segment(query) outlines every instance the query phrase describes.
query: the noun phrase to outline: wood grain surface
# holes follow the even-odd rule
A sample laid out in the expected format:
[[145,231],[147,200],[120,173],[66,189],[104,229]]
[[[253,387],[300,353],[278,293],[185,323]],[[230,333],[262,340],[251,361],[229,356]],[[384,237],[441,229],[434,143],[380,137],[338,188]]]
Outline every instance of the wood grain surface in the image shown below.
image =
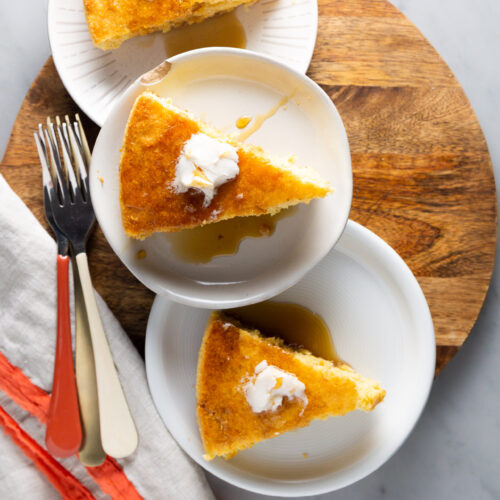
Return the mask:
[[[324,88],[336,105],[345,123],[351,147],[354,176],[354,193],[351,218],[377,233],[401,255],[415,274],[428,300],[434,321],[437,345],[437,373],[447,364],[468,336],[481,308],[492,274],[496,245],[496,193],[490,158],[480,126],[462,89],[445,63],[417,29],[386,0],[319,0],[319,23],[317,44],[308,75]],[[48,230],[43,213],[41,172],[31,132],[48,115],[72,113],[78,110],[61,82],[50,58],[30,89],[20,110],[0,170],[8,182]],[[97,228],[90,240],[89,259],[95,286],[142,354],[147,319],[154,295],[137,281],[121,263]],[[87,120],[86,125],[92,144],[99,129]]]

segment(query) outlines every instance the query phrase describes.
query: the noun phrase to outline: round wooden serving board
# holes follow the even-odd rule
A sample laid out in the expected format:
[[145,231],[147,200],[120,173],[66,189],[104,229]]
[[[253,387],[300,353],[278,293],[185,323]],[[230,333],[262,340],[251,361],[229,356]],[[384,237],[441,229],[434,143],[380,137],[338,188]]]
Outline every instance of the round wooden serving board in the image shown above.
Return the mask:
[[[437,373],[445,366],[466,339],[480,311],[492,274],[496,244],[496,193],[490,158],[480,126],[462,89],[445,63],[417,29],[386,0],[319,0],[319,23],[317,44],[308,74],[331,96],[345,123],[351,147],[354,176],[354,193],[351,218],[372,230],[386,241],[402,256],[418,279],[428,300],[434,321],[437,345]],[[43,211],[41,172],[32,134],[36,126],[48,116],[77,112],[76,106],[63,87],[50,58],[32,85],[19,112],[0,172],[48,230]],[[99,229],[90,237],[89,256],[94,284],[141,352],[150,308],[154,295],[137,281],[120,262],[105,240]],[[86,126],[93,143],[99,129],[87,120]]]

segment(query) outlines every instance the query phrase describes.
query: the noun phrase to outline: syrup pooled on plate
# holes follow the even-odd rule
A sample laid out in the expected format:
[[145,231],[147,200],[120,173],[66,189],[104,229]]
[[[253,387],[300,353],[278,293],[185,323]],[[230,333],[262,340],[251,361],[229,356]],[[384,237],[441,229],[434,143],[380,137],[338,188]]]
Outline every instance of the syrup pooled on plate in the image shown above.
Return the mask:
[[250,122],[252,119],[252,117],[247,115],[239,117],[236,121],[236,126],[237,128],[242,129],[246,127]]
[[245,326],[258,329],[263,335],[282,338],[285,343],[293,347],[301,347],[310,351],[314,355],[338,363],[343,362],[337,355],[329,328],[321,316],[304,307],[297,304],[284,302],[265,301],[260,303],[244,307],[231,309],[223,312],[238,320]]
[[221,255],[231,255],[236,253],[242,240],[249,237],[256,237],[271,236],[274,232],[278,221],[295,213],[298,207],[292,207],[281,211],[275,215],[268,215],[241,217],[237,217],[216,223],[208,224],[204,226],[168,234],[165,236],[170,243],[170,249],[175,256],[185,261],[196,263],[208,263],[215,257]]
[[165,34],[165,47],[168,58],[169,57],[191,50],[206,47],[227,47],[246,48],[247,42],[245,32],[234,11],[229,13],[217,16],[207,19],[202,22],[179,27]]

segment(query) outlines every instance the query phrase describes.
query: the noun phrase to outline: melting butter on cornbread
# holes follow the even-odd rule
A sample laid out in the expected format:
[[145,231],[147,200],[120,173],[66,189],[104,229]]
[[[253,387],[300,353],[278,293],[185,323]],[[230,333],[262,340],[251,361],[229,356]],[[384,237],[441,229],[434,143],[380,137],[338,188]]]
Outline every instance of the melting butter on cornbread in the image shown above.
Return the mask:
[[[275,214],[285,208],[326,196],[334,191],[332,187],[311,168],[300,166],[291,161],[281,161],[271,157],[258,147],[241,143],[220,133],[191,114],[176,107],[167,99],[161,98],[146,90],[137,99],[130,114],[125,133],[119,170],[122,224],[127,235],[139,239],[143,239],[155,232],[172,232],[196,227],[240,216]],[[198,142],[201,137],[203,143],[214,150],[214,158],[204,158],[192,147],[193,141]],[[192,166],[185,166],[193,159]],[[189,174],[183,179],[183,171]]]
[[[306,351],[295,351],[276,338],[265,338],[258,331],[246,329],[240,324],[219,312],[213,312],[207,324],[199,355],[197,377],[197,417],[205,453],[204,458],[210,460],[217,456],[229,458],[241,450],[248,448],[261,441],[272,438],[285,432],[307,426],[314,420],[343,415],[354,410],[372,411],[385,397],[385,392],[376,381],[359,375],[349,366],[344,363],[337,364],[314,356]],[[272,367],[263,381],[259,394],[251,393],[249,384],[255,385],[260,374]]]

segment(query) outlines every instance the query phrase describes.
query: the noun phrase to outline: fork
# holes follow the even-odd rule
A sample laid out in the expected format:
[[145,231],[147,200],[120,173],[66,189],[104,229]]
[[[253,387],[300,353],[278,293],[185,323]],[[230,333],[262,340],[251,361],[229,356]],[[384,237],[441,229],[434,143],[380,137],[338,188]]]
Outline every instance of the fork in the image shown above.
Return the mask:
[[[106,457],[101,441],[97,389],[94,358],[89,327],[86,312],[82,288],[73,254],[72,261],[75,300],[75,368],[78,398],[80,405],[80,412],[83,434],[82,443],[78,455],[80,460],[84,465],[93,467],[102,464]],[[91,159],[91,155],[84,130],[78,114],[75,115],[80,135],[84,165],[88,169]],[[59,117],[56,117],[56,124],[60,125]],[[66,121],[69,125],[69,118],[66,114]]]
[[[116,458],[123,458],[133,453],[138,443],[137,431],[119,380],[98,310],[91,280],[86,252],[86,241],[95,221],[89,190],[89,181],[83,157],[83,142],[77,121],[70,125],[69,119],[61,124],[58,120],[55,127],[51,121],[45,130],[41,126],[35,136],[44,173],[44,192],[50,204],[55,222],[58,227],[71,243],[82,288],[94,355],[97,387],[102,447],[107,454]],[[54,160],[57,190],[48,169],[51,157]],[[63,162],[67,173],[67,180],[62,166]],[[55,129],[59,140],[56,140]],[[46,154],[50,149],[50,157]]]
[[[56,236],[57,248],[57,335],[52,393],[50,400],[49,413],[45,440],[47,448],[53,455],[61,458],[73,455],[79,450],[82,439],[82,433],[73,364],[69,296],[69,258],[68,254],[69,242],[65,235],[60,231],[55,222],[50,201],[45,190],[44,195],[44,204],[46,219]],[[44,145],[37,141],[39,154],[47,154],[42,149]],[[47,181],[46,176],[51,173],[43,169],[43,175],[44,185]]]

